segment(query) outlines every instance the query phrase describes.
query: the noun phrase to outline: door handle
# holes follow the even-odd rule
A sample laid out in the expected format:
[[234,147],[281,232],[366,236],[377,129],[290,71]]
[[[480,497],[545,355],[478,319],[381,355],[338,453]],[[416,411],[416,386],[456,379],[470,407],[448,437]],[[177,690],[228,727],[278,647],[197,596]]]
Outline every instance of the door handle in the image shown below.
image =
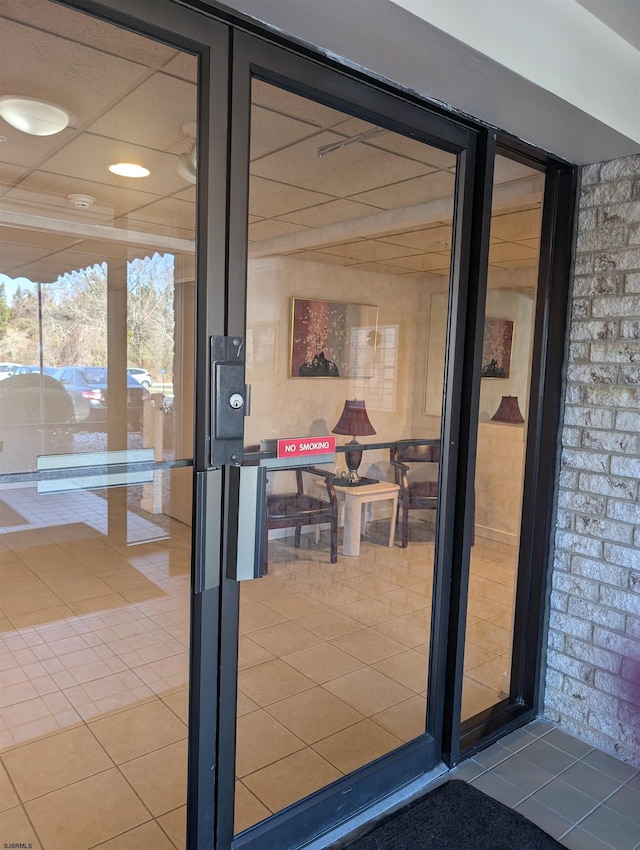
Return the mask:
[[244,428],[244,417],[249,415],[250,401],[249,387],[245,383],[244,339],[238,337],[211,336],[211,453],[210,462],[212,467],[219,467],[225,465],[238,465],[242,464]]

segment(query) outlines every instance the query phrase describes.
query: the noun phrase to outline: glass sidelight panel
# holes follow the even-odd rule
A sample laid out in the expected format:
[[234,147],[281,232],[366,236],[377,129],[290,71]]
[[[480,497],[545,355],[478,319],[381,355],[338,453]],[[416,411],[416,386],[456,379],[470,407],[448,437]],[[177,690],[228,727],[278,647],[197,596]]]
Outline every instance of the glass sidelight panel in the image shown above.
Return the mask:
[[[263,462],[287,464],[277,457],[277,439],[302,438],[313,445],[335,437],[338,450],[328,465],[316,456],[313,471],[267,468],[265,535],[267,544],[263,578],[241,584],[236,777],[236,831],[240,831],[425,733],[427,686],[444,374],[456,156],[254,79],[252,93],[247,316],[247,380],[252,386],[251,414],[245,425],[246,451],[259,452]],[[349,485],[350,470],[360,477],[359,484]]]
[[482,370],[475,482],[475,536],[471,556],[462,704],[462,721],[468,719],[509,696],[522,500],[538,271],[542,203],[544,190],[544,174],[499,154],[495,162],[487,295],[481,365]]
[[[1,120],[0,289],[0,361],[16,365],[0,374],[0,532],[2,692],[0,734],[2,763],[13,785],[12,830],[4,840],[45,848],[93,846],[112,840],[148,847],[184,842],[190,613],[194,296],[195,170],[190,166],[197,110],[196,57],[53,3],[39,0],[26,4],[3,4],[1,73],[5,91],[54,102],[69,114],[69,125],[47,136],[4,112]],[[107,169],[120,162],[148,168],[146,176],[124,176]]]

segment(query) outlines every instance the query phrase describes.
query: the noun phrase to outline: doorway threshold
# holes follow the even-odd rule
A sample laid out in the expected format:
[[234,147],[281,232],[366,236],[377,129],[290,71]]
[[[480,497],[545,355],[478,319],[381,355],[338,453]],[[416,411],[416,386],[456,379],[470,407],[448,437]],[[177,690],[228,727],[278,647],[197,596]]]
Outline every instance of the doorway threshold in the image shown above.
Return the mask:
[[300,846],[300,850],[326,850],[330,848],[334,850],[345,847],[359,836],[362,832],[370,830],[374,824],[421,796],[432,784],[449,773],[449,768],[443,763],[436,765],[433,769],[381,799],[331,830],[305,844]]

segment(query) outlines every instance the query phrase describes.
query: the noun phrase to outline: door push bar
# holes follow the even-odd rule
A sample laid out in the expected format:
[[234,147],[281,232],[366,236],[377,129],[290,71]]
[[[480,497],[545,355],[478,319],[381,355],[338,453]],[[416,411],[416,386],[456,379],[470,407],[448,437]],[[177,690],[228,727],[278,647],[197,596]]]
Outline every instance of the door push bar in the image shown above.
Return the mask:
[[210,462],[212,467],[220,467],[224,465],[241,465],[243,456],[244,417],[250,415],[250,386],[245,383],[245,341],[239,337],[211,336],[211,378],[212,382],[211,401],[211,443]]

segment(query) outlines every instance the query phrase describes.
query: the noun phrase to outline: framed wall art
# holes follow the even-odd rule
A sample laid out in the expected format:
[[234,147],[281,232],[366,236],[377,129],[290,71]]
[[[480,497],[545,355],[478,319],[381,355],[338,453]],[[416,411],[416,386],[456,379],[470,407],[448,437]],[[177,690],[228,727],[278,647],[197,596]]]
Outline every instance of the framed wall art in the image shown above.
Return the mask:
[[[291,335],[289,377],[367,378],[373,376],[377,332],[371,333],[371,328],[378,329],[378,306],[293,297],[291,305]],[[358,332],[363,328],[368,330],[366,334]]]
[[514,322],[507,319],[486,317],[485,320],[482,356],[482,369],[481,374],[483,378],[510,378],[510,372],[512,348],[513,344]]

